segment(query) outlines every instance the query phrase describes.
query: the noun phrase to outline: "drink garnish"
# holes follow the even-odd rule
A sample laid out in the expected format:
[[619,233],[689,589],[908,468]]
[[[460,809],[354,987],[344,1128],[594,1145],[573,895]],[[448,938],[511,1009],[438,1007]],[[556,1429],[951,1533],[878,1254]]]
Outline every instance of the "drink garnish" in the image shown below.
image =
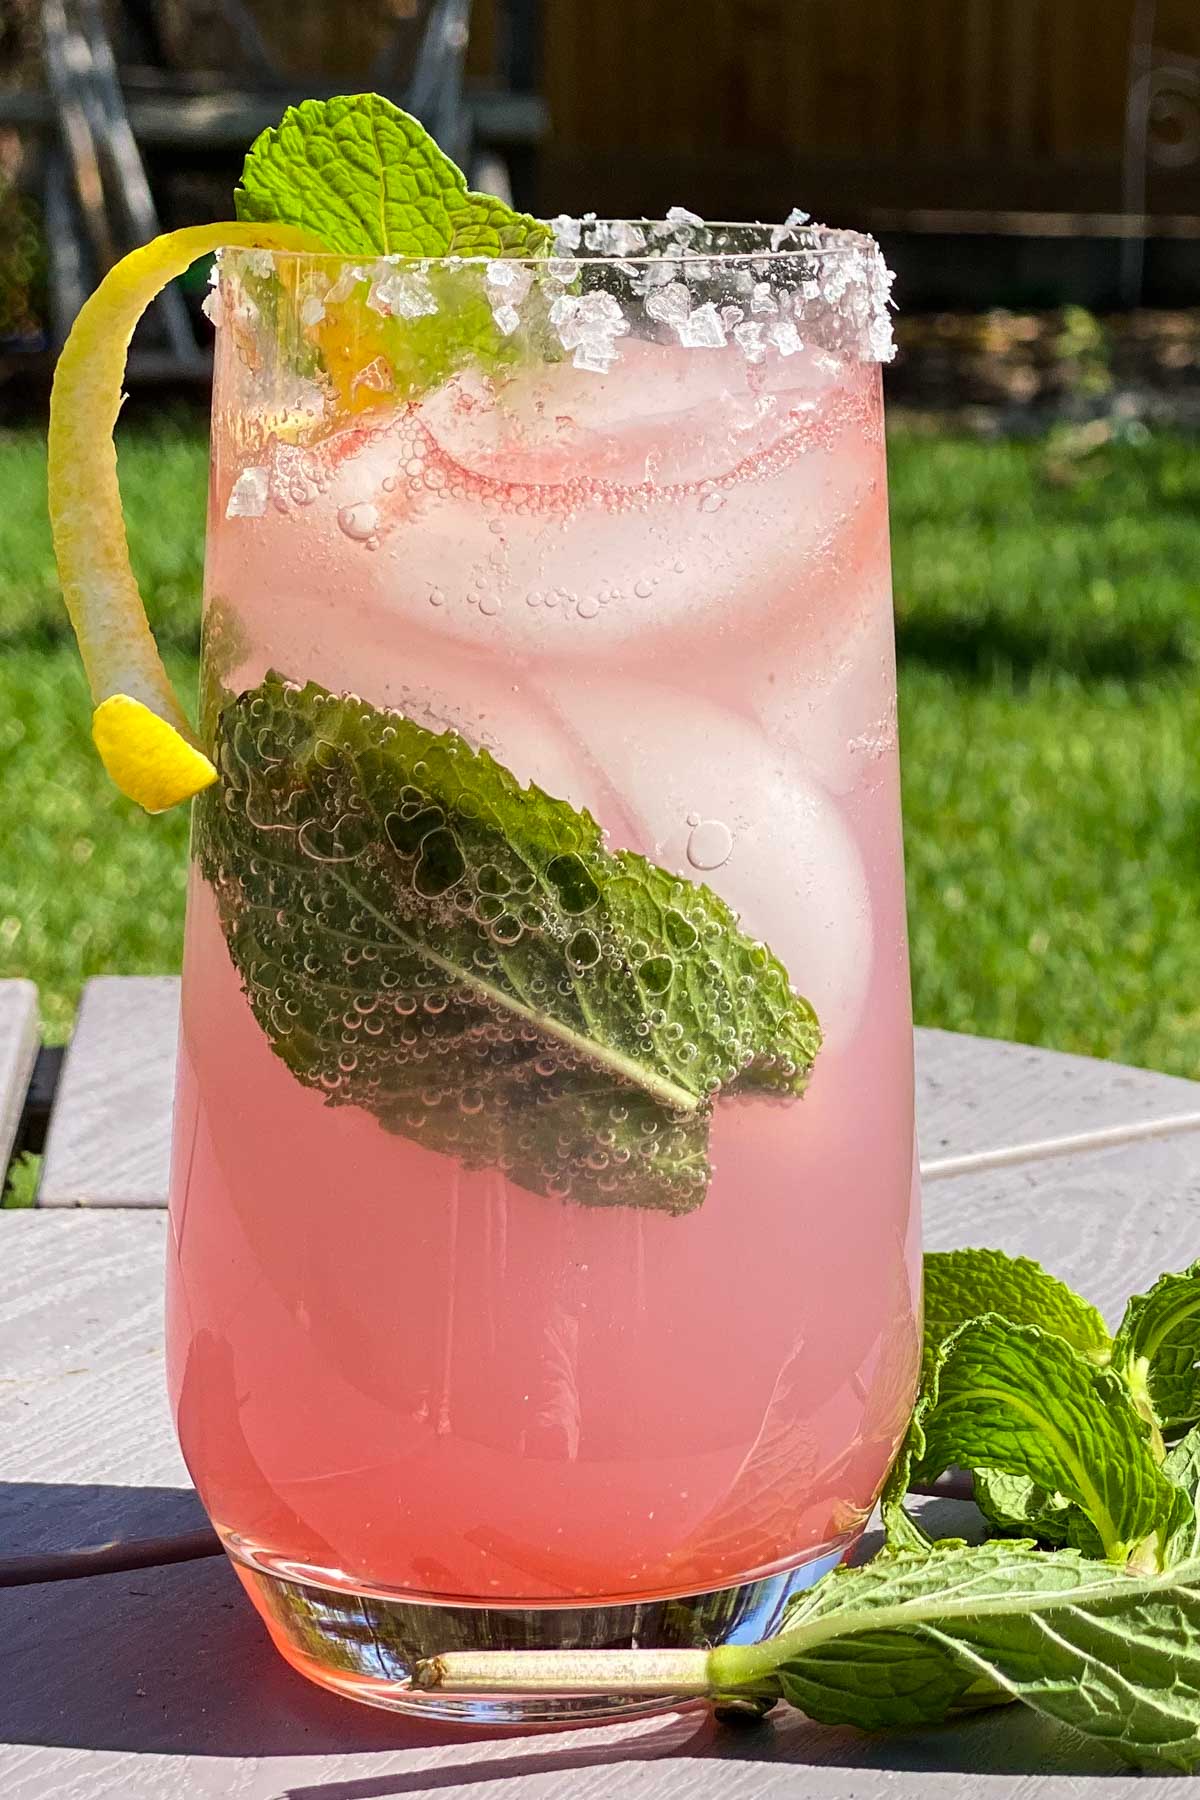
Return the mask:
[[262,131],[247,153],[234,203],[239,221],[286,222],[311,234],[328,251],[354,256],[399,254],[416,257],[530,257],[547,251],[553,243],[552,228],[493,196],[470,192],[461,172],[415,119],[378,94],[361,94],[302,102],[286,110],[279,125]]
[[[448,1652],[417,1667],[417,1686],[445,1693],[572,1693],[706,1695],[719,1704],[738,1700],[761,1712],[783,1698],[820,1723],[864,1729],[918,1730],[1015,1701],[1138,1767],[1195,1770],[1200,1764],[1200,1424],[1200,1262],[1130,1301],[1120,1330],[1110,1340],[1093,1308],[1031,1262],[987,1249],[925,1256],[930,1308],[926,1375],[909,1432],[888,1484],[886,1545],[869,1563],[834,1570],[790,1602],[779,1633],[757,1644],[680,1651]],[[1035,1520],[1013,1520],[982,1543],[928,1538],[900,1504],[910,1484],[948,1461],[981,1476],[1008,1469],[1013,1480],[1035,1477],[1071,1515],[1088,1548],[1045,1546]],[[1044,1325],[1026,1321],[1039,1291],[1050,1303]]]
[[688,1211],[702,1202],[709,1183],[708,1136],[713,1100],[722,1091],[799,1096],[821,1043],[818,1023],[776,955],[740,930],[735,913],[714,893],[625,850],[609,850],[593,817],[517,778],[453,732],[433,733],[400,714],[272,675],[222,710],[215,739],[220,785],[202,798],[196,828],[201,870],[213,886],[228,947],[256,1017],[287,1067],[332,1103],[364,1106],[388,1128],[472,1167],[497,1167],[526,1190],[583,1203]]
[[[105,767],[117,786],[151,813],[188,799],[216,778],[214,766],[195,736],[156,649],[128,558],[112,435],[121,400],[126,351],[137,321],[159,292],[199,257],[228,246],[317,253],[509,256],[535,254],[552,242],[549,229],[491,197],[468,193],[465,179],[416,122],[376,95],[358,95],[289,108],[280,126],[263,133],[251,149],[237,198],[239,220],[169,232],[127,256],[109,272],[82,308],[59,358],[51,399],[48,468],[49,507],[60,578],[95,702],[93,733]],[[326,331],[335,387],[342,392],[335,328]],[[419,371],[434,367],[428,340],[418,360]],[[429,341],[440,320],[419,320]]]
[[121,260],[83,305],[59,358],[51,396],[48,445],[48,503],[60,580],[96,706],[92,730],[105,767],[118,787],[150,812],[162,811],[188,798],[216,778],[213,765],[196,740],[157,651],[129,560],[118,484],[113,430],[121,402],[126,351],[135,326],[156,295],[199,257],[229,244],[266,248],[312,248],[312,240],[291,226],[230,223],[192,227],[163,235]]

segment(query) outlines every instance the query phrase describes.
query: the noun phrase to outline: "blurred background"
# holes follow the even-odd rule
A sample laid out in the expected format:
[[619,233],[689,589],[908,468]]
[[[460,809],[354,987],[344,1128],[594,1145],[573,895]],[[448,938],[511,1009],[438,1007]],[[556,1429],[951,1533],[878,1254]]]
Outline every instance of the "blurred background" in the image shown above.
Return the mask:
[[[57,592],[45,511],[43,439],[49,371],[76,309],[107,265],[158,230],[228,215],[242,153],[254,134],[303,96],[375,87],[415,111],[480,185],[538,213],[658,214],[677,203],[712,217],[782,219],[793,206],[877,233],[897,274],[899,357],[887,373],[914,985],[917,1019],[1200,1076],[1200,788],[1200,71],[1198,0],[695,0],[685,9],[655,0],[156,0],[0,0],[0,972],[37,980],[50,1038],[65,1037],[85,977],[178,967],[186,818],[146,819],[107,786],[88,743],[86,692]],[[174,673],[192,680],[198,642],[208,349],[202,265],[152,310],[136,339],[120,459],[134,561]]]

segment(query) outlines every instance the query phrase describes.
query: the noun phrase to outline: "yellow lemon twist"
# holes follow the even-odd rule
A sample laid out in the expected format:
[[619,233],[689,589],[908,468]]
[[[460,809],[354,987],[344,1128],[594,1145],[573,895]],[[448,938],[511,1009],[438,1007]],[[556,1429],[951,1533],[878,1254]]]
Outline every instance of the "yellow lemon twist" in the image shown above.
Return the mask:
[[136,323],[159,292],[199,257],[228,246],[320,252],[322,245],[308,233],[283,225],[226,222],[187,228],[162,235],[127,256],[108,273],[80,311],[58,361],[51,395],[48,452],[49,508],[60,581],[94,699],[93,736],[107,772],[121,790],[150,812],[160,812],[190,797],[217,779],[215,767],[197,742],[159,655],[130,564],[119,490],[113,432],[121,401],[127,351]]

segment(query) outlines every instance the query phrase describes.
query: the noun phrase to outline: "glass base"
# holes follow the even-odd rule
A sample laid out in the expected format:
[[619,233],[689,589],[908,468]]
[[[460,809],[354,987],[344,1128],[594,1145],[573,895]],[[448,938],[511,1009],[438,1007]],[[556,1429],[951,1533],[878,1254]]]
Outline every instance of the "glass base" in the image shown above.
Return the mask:
[[421,1691],[411,1683],[416,1663],[447,1652],[582,1649],[679,1649],[759,1642],[777,1629],[787,1602],[838,1564],[853,1546],[854,1535],[820,1549],[784,1571],[700,1594],[604,1605],[478,1606],[336,1584],[330,1572],[270,1559],[237,1538],[224,1540],[234,1568],[284,1658],[310,1680],[360,1702],[416,1716],[473,1725],[512,1726],[591,1724],[670,1710],[684,1699],[613,1694],[458,1696]]

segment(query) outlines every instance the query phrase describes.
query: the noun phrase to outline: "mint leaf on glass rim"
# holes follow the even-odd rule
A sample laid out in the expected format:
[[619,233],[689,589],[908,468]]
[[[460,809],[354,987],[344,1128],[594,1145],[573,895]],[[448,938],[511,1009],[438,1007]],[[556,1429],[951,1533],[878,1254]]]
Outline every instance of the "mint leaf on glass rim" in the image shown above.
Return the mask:
[[474,1168],[495,1167],[532,1192],[588,1204],[640,1206],[681,1213],[701,1204],[709,1182],[708,1127],[715,1096],[721,1093],[802,1094],[821,1039],[815,1016],[769,948],[740,932],[735,913],[708,887],[687,881],[626,850],[609,851],[592,816],[517,780],[493,758],[452,732],[434,734],[398,713],[272,675],[221,711],[213,751],[222,780],[198,800],[196,844],[202,871],[213,887],[228,948],[256,1017],[283,1062],[330,1103],[365,1106],[388,1128]]
[[235,201],[239,220],[291,223],[313,232],[331,252],[358,255],[527,257],[545,252],[553,241],[550,227],[494,197],[470,192],[463,174],[416,120],[378,94],[359,94],[303,102],[286,110],[279,125],[262,131],[247,154]]

